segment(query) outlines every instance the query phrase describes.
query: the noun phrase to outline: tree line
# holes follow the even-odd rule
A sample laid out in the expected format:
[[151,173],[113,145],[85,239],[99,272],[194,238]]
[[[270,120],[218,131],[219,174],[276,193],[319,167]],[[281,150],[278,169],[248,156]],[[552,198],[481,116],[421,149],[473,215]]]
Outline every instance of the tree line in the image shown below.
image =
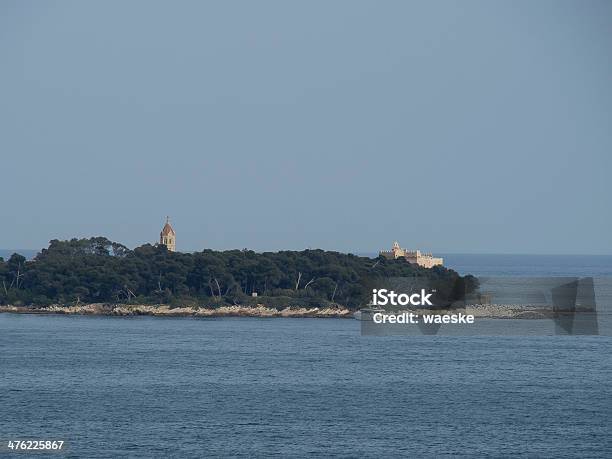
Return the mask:
[[22,255],[14,254],[7,260],[0,258],[0,304],[42,306],[53,304],[97,303],[186,304],[213,307],[218,305],[263,303],[270,307],[343,305],[354,309],[366,305],[374,287],[383,279],[391,277],[407,277],[424,278],[434,282],[440,295],[452,301],[477,288],[477,280],[471,276],[460,276],[455,271],[439,266],[429,269],[410,264],[404,260],[390,260],[383,257],[373,258],[322,250],[284,251],[259,253],[249,250],[233,250],[223,251],[205,250],[193,253],[169,252],[164,245],[143,245],[132,250],[123,245],[100,236],[88,239],[54,240],[33,259],[28,262]]

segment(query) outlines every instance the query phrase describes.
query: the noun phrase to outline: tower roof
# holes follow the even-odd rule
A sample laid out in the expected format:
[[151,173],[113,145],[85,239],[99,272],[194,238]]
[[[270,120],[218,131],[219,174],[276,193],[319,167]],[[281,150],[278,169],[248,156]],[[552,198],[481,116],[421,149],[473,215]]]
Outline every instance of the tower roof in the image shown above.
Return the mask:
[[175,235],[175,232],[169,221],[169,217],[167,217],[166,220],[166,222],[159,236]]

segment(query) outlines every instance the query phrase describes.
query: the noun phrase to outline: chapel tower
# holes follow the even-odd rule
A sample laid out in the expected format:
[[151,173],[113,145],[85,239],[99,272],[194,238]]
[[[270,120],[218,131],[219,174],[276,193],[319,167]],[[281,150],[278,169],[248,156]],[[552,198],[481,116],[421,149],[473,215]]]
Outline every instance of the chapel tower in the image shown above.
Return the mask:
[[169,251],[174,252],[176,251],[176,234],[174,230],[169,221],[169,217],[167,217],[166,222],[160,234],[160,245],[165,245]]

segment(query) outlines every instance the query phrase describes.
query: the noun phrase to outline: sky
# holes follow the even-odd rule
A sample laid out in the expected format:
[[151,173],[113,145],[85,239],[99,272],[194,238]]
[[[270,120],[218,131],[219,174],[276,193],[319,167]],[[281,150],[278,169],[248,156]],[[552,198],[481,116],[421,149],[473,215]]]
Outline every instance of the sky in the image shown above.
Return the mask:
[[155,242],[168,214],[177,232],[177,250],[249,248],[255,250],[320,248],[348,252],[375,252],[398,240],[404,247],[444,253],[612,254],[612,10],[609,1],[301,1],[0,1],[0,248],[40,249],[50,240],[102,235],[131,247]]

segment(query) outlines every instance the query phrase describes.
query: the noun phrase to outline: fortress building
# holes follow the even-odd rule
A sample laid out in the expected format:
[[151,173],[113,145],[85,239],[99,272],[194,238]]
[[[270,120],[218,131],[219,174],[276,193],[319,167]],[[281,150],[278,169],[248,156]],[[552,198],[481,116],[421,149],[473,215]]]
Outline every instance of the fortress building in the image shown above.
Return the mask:
[[174,252],[176,251],[176,234],[174,230],[169,221],[169,217],[167,217],[166,222],[160,234],[160,245],[165,245],[169,251]]
[[438,265],[443,266],[443,258],[433,257],[431,253],[423,253],[419,250],[410,251],[402,248],[396,240],[393,244],[391,251],[381,251],[380,254],[386,258],[393,259],[403,258],[409,262],[427,268],[431,268]]

